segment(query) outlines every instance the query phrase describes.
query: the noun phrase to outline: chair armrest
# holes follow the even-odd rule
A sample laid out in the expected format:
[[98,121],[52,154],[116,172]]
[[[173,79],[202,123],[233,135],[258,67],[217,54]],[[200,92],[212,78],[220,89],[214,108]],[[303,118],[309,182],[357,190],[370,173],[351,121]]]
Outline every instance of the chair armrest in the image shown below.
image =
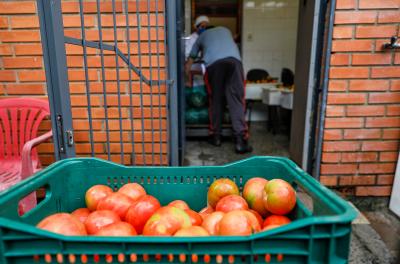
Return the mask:
[[46,133],[29,141],[28,141],[24,144],[22,152],[21,177],[23,179],[32,175],[34,171],[31,155],[32,149],[36,146],[52,137],[52,131],[50,131]]

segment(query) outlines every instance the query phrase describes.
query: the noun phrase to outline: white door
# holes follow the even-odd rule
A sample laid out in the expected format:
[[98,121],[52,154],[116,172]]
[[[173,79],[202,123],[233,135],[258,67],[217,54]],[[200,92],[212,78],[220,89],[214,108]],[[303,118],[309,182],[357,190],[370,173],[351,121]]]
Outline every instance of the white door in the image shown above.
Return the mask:
[[389,208],[398,216],[400,217],[400,151],[398,160],[397,165],[394,182],[392,192]]

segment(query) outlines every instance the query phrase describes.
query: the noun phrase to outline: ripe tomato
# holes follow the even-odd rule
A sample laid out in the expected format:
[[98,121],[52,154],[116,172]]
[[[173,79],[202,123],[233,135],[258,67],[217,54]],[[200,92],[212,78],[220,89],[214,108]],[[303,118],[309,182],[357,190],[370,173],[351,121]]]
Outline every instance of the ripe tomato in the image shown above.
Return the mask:
[[202,227],[206,229],[210,234],[211,235],[218,235],[218,229],[219,223],[222,218],[225,214],[226,213],[221,212],[213,212],[205,217],[202,224]]
[[121,193],[116,192],[109,195],[103,199],[98,203],[97,210],[111,210],[117,213],[121,219],[124,219],[127,212],[130,206],[133,205],[134,201],[133,199],[126,195]]
[[168,204],[169,206],[173,206],[182,210],[185,210],[190,209],[190,208],[186,202],[182,200],[175,200],[173,201]]
[[161,206],[158,200],[154,197],[150,195],[144,195],[137,200],[132,206],[130,206],[126,214],[125,218],[127,222],[133,225],[138,234],[142,234],[143,228],[147,221]]
[[218,211],[227,212],[235,210],[246,210],[248,209],[248,205],[245,199],[238,195],[227,195],[219,200],[215,208],[217,212]]
[[118,190],[118,193],[121,193],[126,195],[133,199],[135,201],[141,197],[141,196],[146,195],[146,191],[145,190],[142,186],[137,183],[128,183],[124,185]]
[[104,227],[94,234],[96,236],[133,236],[137,235],[136,231],[132,225],[128,223],[124,222],[117,222],[112,224],[111,224]]
[[109,187],[105,185],[94,185],[86,191],[85,198],[86,205],[89,210],[93,211],[97,209],[98,202],[109,195],[109,194],[113,193],[113,190]]
[[208,236],[210,235],[207,230],[206,231],[203,227],[197,226],[190,226],[192,227],[183,228],[177,231],[174,235],[174,236],[179,237],[185,237],[202,236]]
[[76,217],[77,217],[77,218],[80,222],[84,223],[88,215],[90,214],[90,210],[87,208],[79,208],[75,210],[70,214],[72,215]]
[[93,212],[86,218],[85,225],[88,234],[94,234],[98,232],[99,230],[108,225],[118,222],[122,221],[116,212],[109,210],[98,210]]
[[281,179],[273,179],[266,184],[264,188],[263,199],[264,206],[267,210],[273,214],[284,215],[290,212],[294,207],[296,203],[296,193],[292,186],[287,182]]
[[37,227],[41,229],[60,234],[70,236],[83,236],[87,235],[87,233],[84,224],[80,222],[77,218],[67,213],[56,213],[45,218],[37,224]]
[[224,178],[225,179],[218,179],[212,183],[208,190],[207,197],[208,204],[215,208],[216,205],[221,198],[228,195],[233,194],[239,195],[239,189],[235,183],[232,180]]
[[243,196],[247,202],[250,208],[256,211],[263,217],[265,217],[268,213],[264,206],[263,199],[263,194],[265,185],[268,183],[268,180],[258,177],[254,177],[247,181],[244,187],[243,192]]
[[187,210],[184,210],[189,216],[191,220],[192,225],[195,226],[200,226],[203,221],[202,217],[196,212],[190,209],[185,209]]

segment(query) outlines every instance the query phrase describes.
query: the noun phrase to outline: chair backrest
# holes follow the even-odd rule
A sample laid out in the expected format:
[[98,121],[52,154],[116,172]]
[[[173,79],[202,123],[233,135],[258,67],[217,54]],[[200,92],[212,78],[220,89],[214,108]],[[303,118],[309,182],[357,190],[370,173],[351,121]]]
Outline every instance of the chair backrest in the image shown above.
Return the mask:
[[269,76],[269,74],[266,70],[262,69],[252,69],[250,70],[249,70],[246,76],[247,81],[253,81],[251,82],[260,81],[266,80]]
[[[47,117],[50,115],[49,106],[48,102],[45,100],[30,98],[8,98],[0,100],[0,159],[5,158],[19,157],[23,147],[26,142],[36,137],[38,132],[40,123]],[[35,151],[33,155],[37,155]]]

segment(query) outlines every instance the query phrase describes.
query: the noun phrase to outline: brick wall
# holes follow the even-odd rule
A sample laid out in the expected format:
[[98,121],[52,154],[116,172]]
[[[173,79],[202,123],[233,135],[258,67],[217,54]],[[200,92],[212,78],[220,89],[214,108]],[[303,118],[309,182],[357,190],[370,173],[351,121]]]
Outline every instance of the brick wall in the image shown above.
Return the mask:
[[337,0],[333,38],[330,76],[323,149],[321,171],[321,182],[351,195],[362,196],[390,196],[398,154],[400,134],[400,51],[382,50],[382,44],[389,41],[391,36],[399,36],[400,12],[400,0]]
[[[132,86],[129,88],[129,72],[124,62],[119,57],[118,62],[120,69],[120,86],[117,85],[116,57],[113,52],[104,51],[105,73],[104,77],[107,94],[106,99],[103,95],[103,77],[101,69],[101,59],[99,50],[88,48],[88,73],[90,84],[91,113],[93,120],[94,153],[98,157],[107,159],[105,100],[107,100],[107,109],[109,121],[111,160],[128,164],[133,160],[136,164],[167,163],[167,130],[166,89],[164,85],[150,87],[144,84],[140,87],[138,76],[132,72]],[[24,96],[46,98],[46,87],[36,1],[0,1],[0,97]],[[142,55],[140,62],[145,76],[154,80],[165,79],[164,30],[163,1],[149,0],[150,16],[147,15],[147,1],[139,1],[139,7],[134,0],[128,2],[131,61],[135,66],[139,66],[139,47]],[[77,156],[88,156],[91,152],[89,141],[88,103],[85,82],[83,51],[82,47],[67,44],[66,47],[73,120],[75,134]],[[71,37],[81,38],[81,26],[78,1],[62,1],[63,19],[65,34]],[[99,37],[96,2],[92,0],[84,0],[84,7],[86,35],[87,40],[98,41]],[[112,2],[101,0],[101,17],[103,40],[108,44],[114,45]],[[125,7],[122,1],[116,1],[116,16],[118,46],[124,54],[128,53]],[[52,142],[39,145],[40,156],[44,165],[53,162],[53,151]],[[121,114],[118,108],[118,88],[121,92]],[[141,29],[139,33],[137,26],[137,8],[138,10]],[[50,129],[50,121],[43,125],[42,130]],[[123,162],[120,154],[122,148],[125,154]],[[159,11],[156,19],[156,7]],[[133,108],[130,108],[131,96]],[[122,135],[118,132],[122,126]],[[155,67],[161,65],[160,71]],[[140,96],[142,88],[143,100]],[[123,117],[120,124],[119,116]],[[130,143],[133,136],[134,144]],[[140,47],[138,41],[140,33]],[[123,141],[122,147],[119,140]]]

